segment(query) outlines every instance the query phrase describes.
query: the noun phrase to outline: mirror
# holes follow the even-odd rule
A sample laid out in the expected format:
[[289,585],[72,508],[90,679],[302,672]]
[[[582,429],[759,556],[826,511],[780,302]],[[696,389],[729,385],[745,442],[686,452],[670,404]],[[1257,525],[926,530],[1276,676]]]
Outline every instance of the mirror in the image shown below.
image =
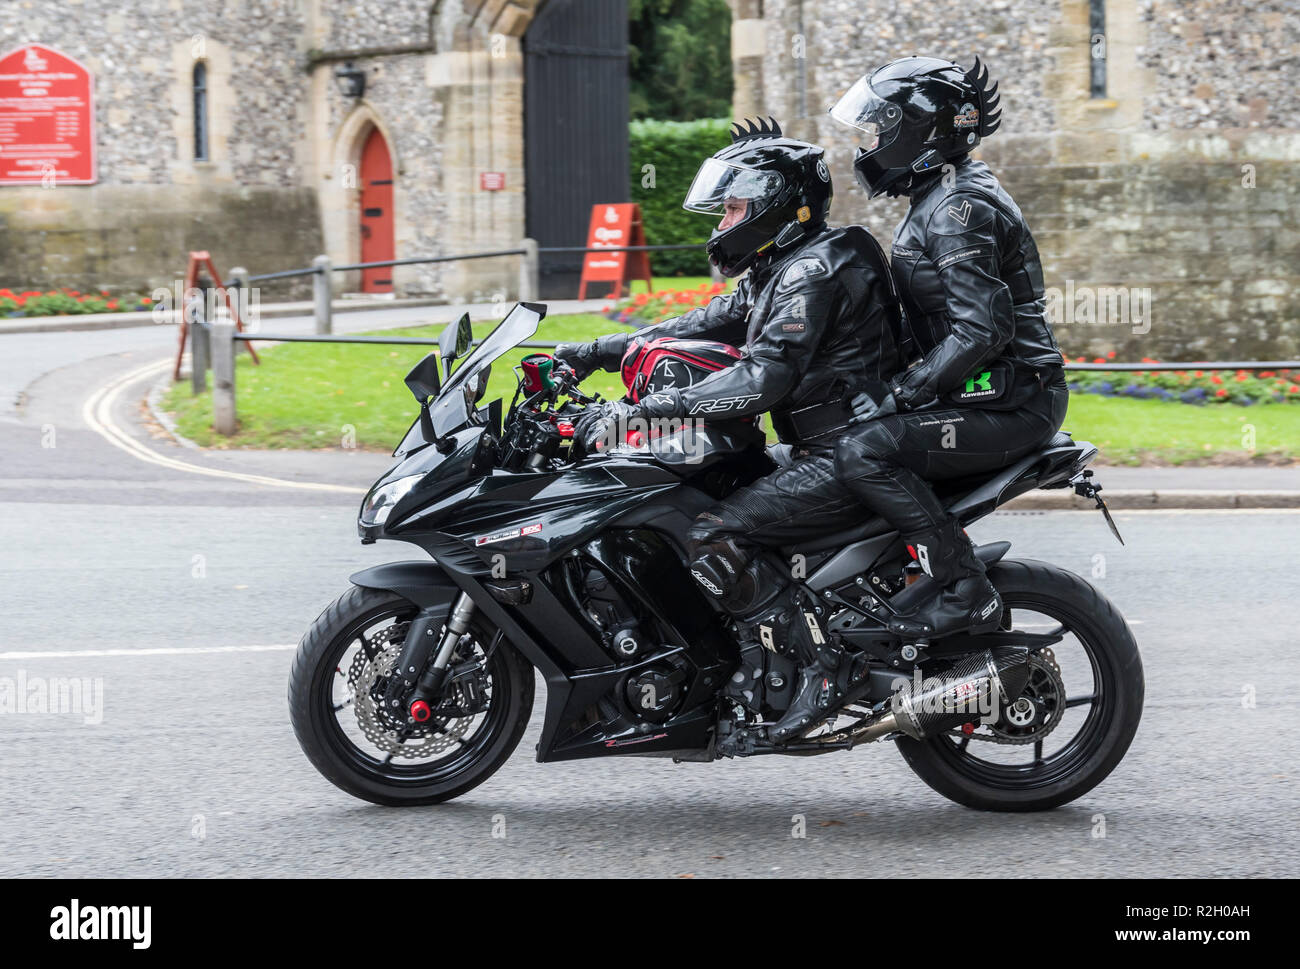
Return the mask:
[[437,396],[440,390],[440,383],[438,367],[438,354],[430,353],[412,368],[405,379],[405,383],[415,398],[422,406],[426,404],[429,398]]
[[440,354],[443,361],[443,372],[445,377],[450,375],[454,361],[462,357],[469,351],[473,344],[472,329],[469,314],[465,313],[455,324],[448,324],[440,336],[439,343]]

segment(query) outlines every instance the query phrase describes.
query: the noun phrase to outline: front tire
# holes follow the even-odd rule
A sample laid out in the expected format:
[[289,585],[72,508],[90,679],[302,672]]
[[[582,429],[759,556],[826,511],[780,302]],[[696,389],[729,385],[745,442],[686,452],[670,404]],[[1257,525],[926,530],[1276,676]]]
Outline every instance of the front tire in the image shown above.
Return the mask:
[[[1080,720],[1079,731],[1048,755],[1043,739],[1022,741],[1024,746],[1003,746],[969,735],[959,738],[946,733],[920,740],[900,735],[897,747],[910,768],[934,790],[958,803],[979,810],[1014,812],[1046,811],[1079,798],[1104,780],[1125,756],[1139,724],[1144,698],[1144,676],[1138,649],[1129,626],[1111,602],[1079,576],[1046,563],[1026,560],[1003,561],[989,570],[989,577],[1004,599],[1004,628],[1025,628],[1016,617],[1044,616],[1064,633],[1063,641],[1050,649],[1067,656],[1071,638],[1082,648],[1075,660],[1073,676],[1068,669],[1061,678],[1067,689],[1048,739],[1060,733],[1065,719]],[[1026,751],[1032,743],[1033,755],[1029,763],[1019,763],[1013,751]],[[996,738],[996,732],[982,726],[975,732]],[[1076,685],[1088,677],[1090,668],[1091,686]]]
[[320,615],[301,641],[291,670],[288,695],[292,725],[304,753],[325,778],[347,793],[374,803],[393,806],[429,805],[458,797],[489,778],[506,761],[521,739],[530,718],[534,693],[533,669],[478,613],[456,651],[469,664],[481,659],[483,691],[489,698],[487,710],[473,716],[430,720],[433,728],[421,728],[417,752],[431,751],[428,757],[407,757],[402,750],[408,739],[384,728],[366,697],[404,639],[404,628],[419,610],[398,594],[353,586]]

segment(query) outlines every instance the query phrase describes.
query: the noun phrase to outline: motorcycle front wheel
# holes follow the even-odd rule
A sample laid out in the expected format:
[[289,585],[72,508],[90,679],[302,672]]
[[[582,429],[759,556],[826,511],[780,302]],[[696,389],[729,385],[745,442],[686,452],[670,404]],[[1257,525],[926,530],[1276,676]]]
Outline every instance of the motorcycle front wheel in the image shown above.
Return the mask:
[[460,796],[484,781],[503,765],[522,738],[530,717],[534,693],[533,669],[481,615],[477,615],[455,649],[448,686],[425,725],[386,713],[379,701],[417,607],[396,593],[353,587],[322,612],[301,641],[291,671],[288,694],[292,725],[304,753],[325,778],[351,795],[379,804],[394,806],[430,805]]
[[1103,781],[1122,760],[1136,732],[1144,703],[1144,676],[1138,648],[1127,622],[1110,602],[1081,577],[1043,562],[1010,559],[991,568],[988,575],[1004,600],[1003,628],[1058,635],[1062,638],[1032,659],[1024,709],[991,725],[979,724],[918,740],[900,735],[897,747],[910,768],[932,788],[955,802],[980,810],[1018,812],[1047,810],[1077,799]]

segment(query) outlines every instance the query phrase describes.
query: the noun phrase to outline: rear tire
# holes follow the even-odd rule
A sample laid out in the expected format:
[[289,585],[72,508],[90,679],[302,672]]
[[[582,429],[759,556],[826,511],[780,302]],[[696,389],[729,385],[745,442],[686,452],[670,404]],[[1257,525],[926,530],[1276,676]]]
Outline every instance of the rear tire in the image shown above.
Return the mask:
[[1052,616],[1083,644],[1093,671],[1095,709],[1090,707],[1083,731],[1062,750],[1057,764],[1041,761],[1041,748],[1035,748],[1035,763],[1020,768],[986,763],[966,755],[967,746],[942,735],[920,740],[899,736],[898,748],[910,768],[935,791],[958,803],[979,810],[1014,812],[1046,811],[1079,798],[1104,780],[1125,756],[1139,724],[1144,698],[1144,676],[1137,645],[1128,624],[1109,600],[1079,576],[1046,563],[1027,560],[1003,561],[989,570],[989,576],[1011,613],[1017,608]]
[[[379,804],[394,806],[428,805],[456,798],[488,779],[512,754],[528,725],[534,697],[533,668],[503,639],[487,665],[492,680],[491,704],[481,725],[445,757],[426,765],[401,765],[367,752],[351,739],[341,725],[351,711],[340,710],[334,696],[343,656],[365,630],[385,621],[406,622],[416,614],[416,606],[395,593],[353,586],[320,615],[301,641],[291,669],[288,695],[292,725],[304,753],[326,779],[353,796]],[[487,646],[497,631],[478,613],[468,631],[476,643]]]

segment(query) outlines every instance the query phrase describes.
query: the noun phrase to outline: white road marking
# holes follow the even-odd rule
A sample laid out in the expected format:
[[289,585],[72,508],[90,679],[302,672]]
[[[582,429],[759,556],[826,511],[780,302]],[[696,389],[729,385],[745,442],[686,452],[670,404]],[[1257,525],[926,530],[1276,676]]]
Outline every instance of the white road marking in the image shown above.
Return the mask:
[[168,655],[187,655],[285,651],[297,649],[297,644],[268,644],[212,647],[178,647],[123,649],[99,649],[67,651],[13,651],[0,653],[0,661],[11,660],[64,659],[71,658],[125,657]]
[[88,398],[83,407],[82,416],[88,426],[111,444],[140,460],[158,466],[185,472],[242,481],[254,484],[360,495],[365,493],[364,489],[323,483],[291,481],[268,476],[223,470],[190,463],[159,454],[133,438],[116,423],[112,415],[112,408],[126,387],[138,380],[161,372],[173,364],[169,359],[152,363],[122,375],[100,388]]

